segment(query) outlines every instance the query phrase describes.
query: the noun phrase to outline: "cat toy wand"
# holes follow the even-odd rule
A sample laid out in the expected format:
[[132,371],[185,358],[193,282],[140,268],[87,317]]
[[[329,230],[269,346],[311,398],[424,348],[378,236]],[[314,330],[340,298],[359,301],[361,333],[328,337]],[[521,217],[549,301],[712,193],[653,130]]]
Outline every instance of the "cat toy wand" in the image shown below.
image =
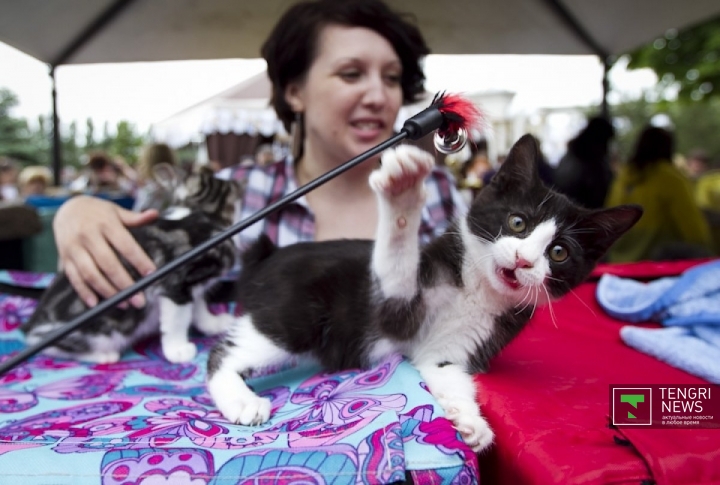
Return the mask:
[[191,260],[281,208],[350,169],[400,142],[405,139],[417,140],[435,131],[434,143],[439,152],[446,154],[453,153],[460,150],[466,143],[468,136],[468,130],[479,123],[480,112],[470,101],[458,95],[448,95],[444,93],[437,93],[428,107],[405,121],[401,130],[396,135],[302,186],[298,189],[232,226],[141,279],[132,285],[100,303],[86,312],[48,334],[40,341],[24,349],[0,363],[0,375],[5,374],[66,335],[86,324],[94,318],[156,282]]

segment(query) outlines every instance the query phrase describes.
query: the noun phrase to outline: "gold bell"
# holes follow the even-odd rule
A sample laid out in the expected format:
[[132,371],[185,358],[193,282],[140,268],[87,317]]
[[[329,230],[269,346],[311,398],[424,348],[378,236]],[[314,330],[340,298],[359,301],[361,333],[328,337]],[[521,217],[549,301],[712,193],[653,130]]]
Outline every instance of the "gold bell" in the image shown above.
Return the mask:
[[434,137],[434,145],[439,152],[447,155],[457,152],[465,146],[468,138],[468,132],[463,128],[459,128],[458,131],[447,133],[443,136],[436,131]]

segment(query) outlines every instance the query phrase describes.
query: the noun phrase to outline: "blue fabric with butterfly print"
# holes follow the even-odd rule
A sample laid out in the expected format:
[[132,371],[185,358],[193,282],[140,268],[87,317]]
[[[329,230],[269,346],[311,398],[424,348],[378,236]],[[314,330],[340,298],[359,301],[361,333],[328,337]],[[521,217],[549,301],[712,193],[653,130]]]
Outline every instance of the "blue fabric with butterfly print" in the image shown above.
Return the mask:
[[[273,415],[267,424],[253,428],[230,424],[218,413],[205,390],[205,364],[212,339],[194,338],[200,352],[191,364],[169,364],[160,354],[157,338],[136,347],[115,364],[90,364],[39,356],[0,377],[0,470],[7,483],[40,484],[97,484],[118,485],[168,483],[200,485],[251,482],[283,483],[301,481],[309,483],[389,483],[405,479],[408,472],[417,483],[476,483],[479,479],[476,456],[461,439],[425,387],[417,371],[400,357],[392,357],[373,369],[328,373],[309,366],[277,370],[248,380],[255,390],[273,401]],[[3,359],[24,347],[18,327],[34,310],[35,300],[0,294],[0,354]],[[0,280],[24,286],[44,287],[52,276],[4,272]]]

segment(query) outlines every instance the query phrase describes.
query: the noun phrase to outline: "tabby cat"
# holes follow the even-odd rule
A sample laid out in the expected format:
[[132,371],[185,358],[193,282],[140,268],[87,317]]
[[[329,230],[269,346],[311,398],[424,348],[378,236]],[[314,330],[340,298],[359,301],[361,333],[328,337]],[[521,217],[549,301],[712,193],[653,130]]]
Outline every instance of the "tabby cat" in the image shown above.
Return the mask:
[[[160,333],[163,355],[173,363],[191,361],[196,354],[196,346],[187,338],[191,323],[204,333],[214,335],[226,330],[231,321],[229,315],[215,316],[208,311],[205,299],[206,292],[220,276],[235,264],[236,250],[233,241],[229,239],[152,285],[146,291],[147,305],[143,309],[115,307],[62,339],[44,351],[50,355],[100,363],[116,362],[125,350],[141,339]],[[145,226],[128,229],[158,268],[222,231],[230,225],[241,201],[242,189],[237,183],[218,179],[207,169],[191,175],[182,183],[165,179],[164,183],[171,187],[171,195],[175,205],[156,221]],[[72,288],[66,275],[61,271],[44,293],[33,315],[22,327],[29,344],[34,344],[49,332],[87,311],[88,307]],[[140,276],[132,266],[122,261],[135,280]]]
[[540,153],[534,138],[528,135],[518,141],[490,184],[481,190],[466,215],[458,219],[445,233],[423,248],[419,247],[418,230],[424,203],[424,179],[433,167],[433,156],[416,148],[404,145],[383,154],[381,167],[372,173],[369,183],[378,196],[379,218],[376,241],[348,240],[307,243],[278,248],[263,236],[243,255],[243,269],[238,284],[238,297],[246,312],[212,350],[208,360],[208,390],[221,413],[232,422],[255,426],[270,419],[271,401],[256,395],[242,379],[254,370],[282,363],[294,356],[314,358],[330,370],[371,366],[392,353],[404,354],[417,369],[467,444],[477,451],[491,444],[494,435],[479,411],[472,374],[487,371],[490,360],[523,329],[536,307],[557,299],[582,282],[613,242],[638,220],[642,212],[638,206],[625,206],[589,212],[544,186],[537,174]]

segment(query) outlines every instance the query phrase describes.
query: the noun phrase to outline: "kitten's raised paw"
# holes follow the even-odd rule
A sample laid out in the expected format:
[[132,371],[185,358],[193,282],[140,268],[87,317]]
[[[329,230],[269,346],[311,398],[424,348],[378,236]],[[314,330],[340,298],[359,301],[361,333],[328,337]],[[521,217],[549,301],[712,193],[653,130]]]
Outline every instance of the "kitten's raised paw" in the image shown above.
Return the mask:
[[479,413],[477,406],[474,402],[462,399],[440,399],[439,402],[446,412],[446,417],[450,420],[465,442],[475,452],[479,452],[491,445],[494,439],[494,434],[486,421]]
[[197,353],[197,348],[192,342],[184,342],[182,343],[162,346],[163,353],[168,361],[172,363],[186,363],[192,361]]
[[401,145],[396,148],[383,153],[381,160],[381,166],[371,174],[370,185],[375,191],[389,197],[394,197],[404,193],[413,188],[422,190],[425,177],[431,172],[435,162],[433,156],[427,152],[416,147],[408,145]]

